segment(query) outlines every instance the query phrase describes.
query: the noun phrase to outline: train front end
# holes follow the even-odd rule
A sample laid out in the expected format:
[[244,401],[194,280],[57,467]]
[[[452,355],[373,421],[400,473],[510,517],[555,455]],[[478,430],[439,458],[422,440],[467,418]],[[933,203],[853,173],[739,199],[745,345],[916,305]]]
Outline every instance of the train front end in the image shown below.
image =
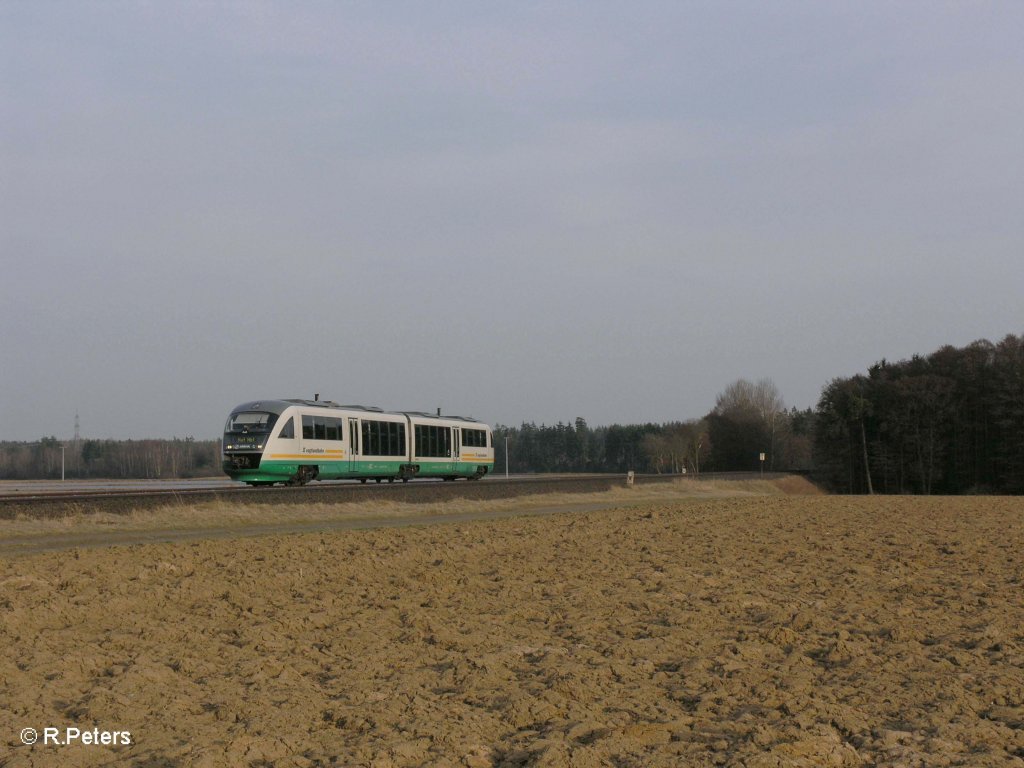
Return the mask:
[[222,469],[231,479],[253,484],[280,482],[281,478],[271,471],[261,467],[263,455],[271,438],[271,433],[282,411],[281,404],[257,401],[240,405],[232,411],[225,425],[222,447]]

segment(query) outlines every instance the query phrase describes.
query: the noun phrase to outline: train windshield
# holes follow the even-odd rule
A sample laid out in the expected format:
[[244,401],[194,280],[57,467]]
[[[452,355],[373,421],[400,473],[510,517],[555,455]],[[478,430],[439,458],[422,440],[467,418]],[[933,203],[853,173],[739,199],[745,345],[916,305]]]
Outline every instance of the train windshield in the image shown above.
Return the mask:
[[232,413],[225,426],[225,434],[268,434],[273,427],[278,417],[277,414],[267,412],[247,411]]

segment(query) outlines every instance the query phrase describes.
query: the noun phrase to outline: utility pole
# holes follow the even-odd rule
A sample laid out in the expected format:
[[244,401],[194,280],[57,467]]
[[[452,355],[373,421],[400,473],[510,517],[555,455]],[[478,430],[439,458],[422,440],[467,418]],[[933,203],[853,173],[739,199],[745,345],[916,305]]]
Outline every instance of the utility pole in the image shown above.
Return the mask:
[[80,459],[81,455],[80,442],[80,425],[79,414],[76,409],[74,423],[73,452],[73,458],[76,466],[74,468],[77,477],[81,477],[81,472]]

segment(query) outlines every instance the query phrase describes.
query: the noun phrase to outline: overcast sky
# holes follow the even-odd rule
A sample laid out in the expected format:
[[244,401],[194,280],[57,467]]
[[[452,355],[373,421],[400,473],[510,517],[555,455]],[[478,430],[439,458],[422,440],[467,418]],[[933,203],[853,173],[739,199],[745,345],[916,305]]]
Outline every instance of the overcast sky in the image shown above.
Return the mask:
[[586,420],[592,425],[697,418],[712,408],[717,394],[736,378],[773,378],[788,406],[813,407],[828,380],[866,370],[871,363],[1024,332],[1024,10],[1022,2],[435,2],[39,3],[4,0],[0,16],[0,441],[71,436],[76,411],[85,437],[217,437],[232,405],[257,398],[321,396],[341,402],[449,412],[507,424]]

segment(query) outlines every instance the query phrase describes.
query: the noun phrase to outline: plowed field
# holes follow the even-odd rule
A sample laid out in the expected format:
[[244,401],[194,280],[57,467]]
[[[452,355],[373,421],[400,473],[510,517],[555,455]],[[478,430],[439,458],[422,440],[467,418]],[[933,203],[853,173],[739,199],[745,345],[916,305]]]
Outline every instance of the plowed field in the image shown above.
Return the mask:
[[[261,766],[747,766],[1023,766],[1024,755],[1024,501],[1004,498],[857,498],[765,495],[740,498],[667,500],[610,510],[418,527],[139,545],[35,554],[0,562],[0,765]],[[67,728],[130,733],[129,746],[43,744],[44,728]],[[40,734],[35,746],[22,744],[21,729],[32,727]]]

